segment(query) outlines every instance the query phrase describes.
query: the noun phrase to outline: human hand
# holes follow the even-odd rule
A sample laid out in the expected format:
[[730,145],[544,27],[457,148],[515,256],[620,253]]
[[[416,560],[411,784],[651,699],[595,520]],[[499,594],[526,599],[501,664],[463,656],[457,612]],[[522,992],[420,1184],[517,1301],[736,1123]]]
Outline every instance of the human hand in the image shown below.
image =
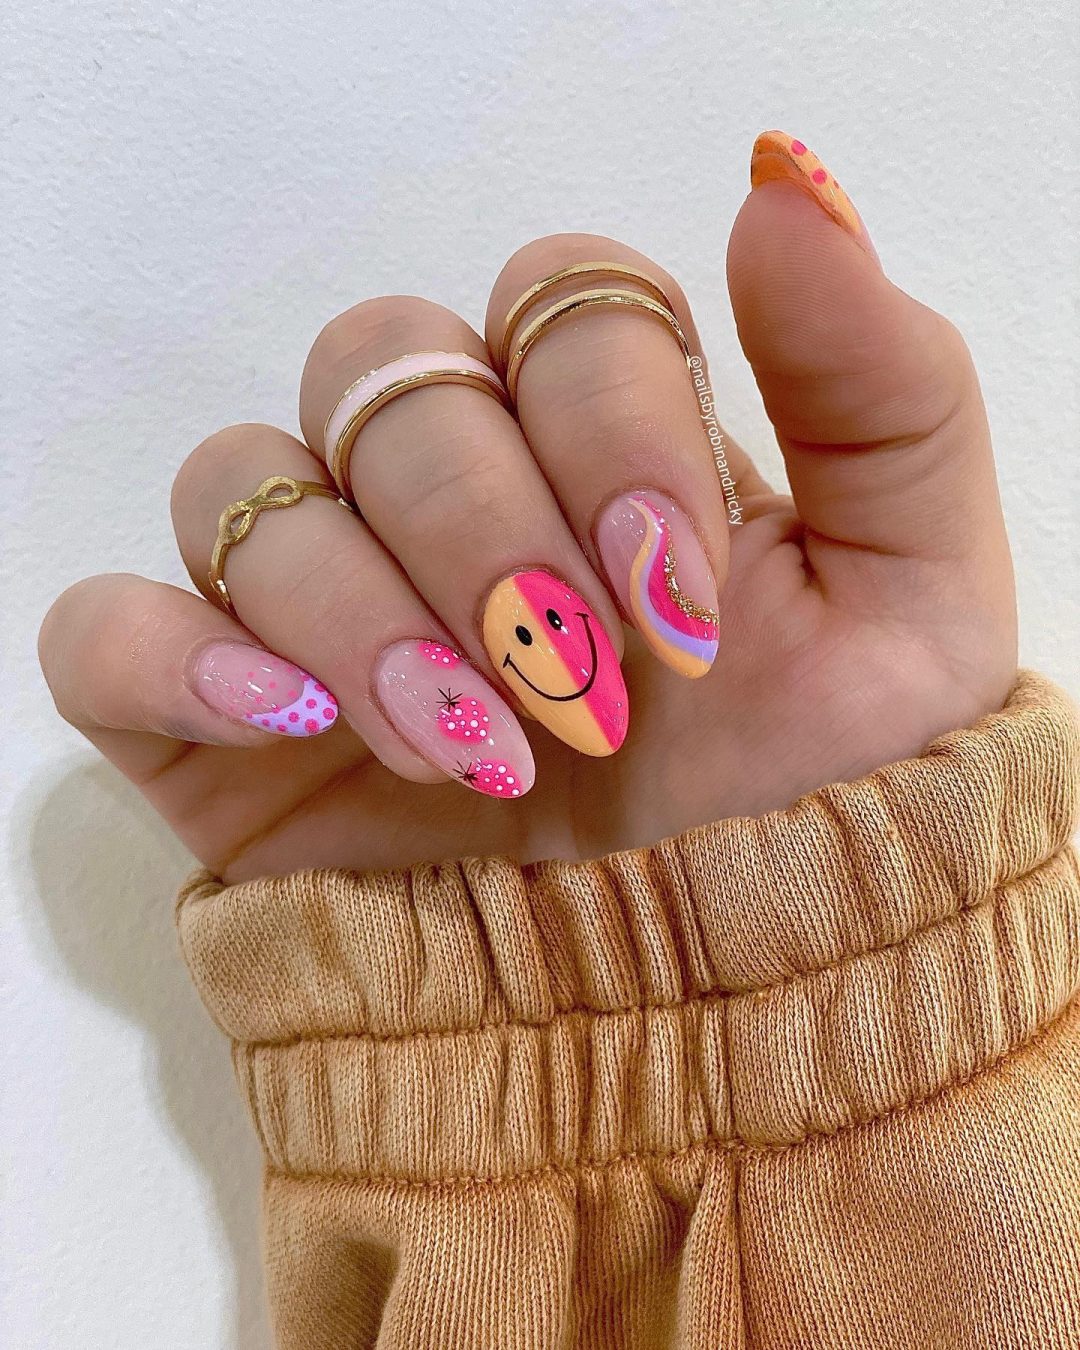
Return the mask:
[[[521,364],[516,421],[479,389],[446,384],[415,389],[382,408],[357,436],[350,471],[363,521],[318,496],[262,515],[227,560],[236,619],[197,596],[133,576],[91,577],[59,597],[42,626],[41,661],[61,713],[129,776],[206,865],[229,881],[312,866],[379,867],[464,855],[577,858],[643,844],[718,817],[777,809],[825,782],[855,778],[1001,706],[1015,675],[1015,610],[1010,563],[979,387],[965,346],[953,327],[887,281],[854,210],[815,158],[778,133],[757,142],[753,191],[738,214],[728,248],[729,286],[739,332],[784,454],[792,497],[770,492],[740,448],[724,441],[737,496],[725,498],[685,359],[670,328],[639,308],[594,307],[551,324]],[[187,567],[204,597],[218,514],[274,474],[333,485],[324,465],[323,424],[353,380],[407,352],[454,351],[495,364],[507,310],[533,283],[573,263],[601,260],[635,266],[659,281],[695,354],[701,350],[686,302],[672,279],[651,261],[612,240],[566,234],[536,241],[512,256],[493,288],[485,342],[449,310],[409,296],[367,301],[335,319],[315,341],[300,388],[303,443],[270,426],[235,426],[210,437],[185,462],[174,488],[174,526]],[[670,527],[688,625],[671,611],[662,569],[632,585],[627,571],[652,531]],[[527,789],[532,760],[513,708],[530,710],[536,784],[514,801],[492,800],[497,771]],[[651,595],[683,637],[623,630],[620,616],[648,629]],[[572,598],[550,631],[542,630],[556,595]],[[571,279],[536,308],[583,287]]]

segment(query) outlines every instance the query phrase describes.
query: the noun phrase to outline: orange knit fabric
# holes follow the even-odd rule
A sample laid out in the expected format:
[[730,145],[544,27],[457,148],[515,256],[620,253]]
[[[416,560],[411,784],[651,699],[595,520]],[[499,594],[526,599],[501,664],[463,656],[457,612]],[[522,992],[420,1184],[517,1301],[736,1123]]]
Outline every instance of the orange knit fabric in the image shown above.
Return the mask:
[[580,864],[471,860],[370,875],[328,870],[225,887],[203,873],[184,888],[177,911],[184,952],[211,1014],[233,1041],[235,1064],[266,1154],[267,1278],[282,1350],[522,1350],[767,1347],[771,1350],[951,1350],[1080,1348],[1080,867],[1068,841],[1077,815],[1080,746],[1067,701],[1039,676],[1023,675],[1003,712],[933,743],[921,757],[809,795],[783,813],[722,822],[640,850]]

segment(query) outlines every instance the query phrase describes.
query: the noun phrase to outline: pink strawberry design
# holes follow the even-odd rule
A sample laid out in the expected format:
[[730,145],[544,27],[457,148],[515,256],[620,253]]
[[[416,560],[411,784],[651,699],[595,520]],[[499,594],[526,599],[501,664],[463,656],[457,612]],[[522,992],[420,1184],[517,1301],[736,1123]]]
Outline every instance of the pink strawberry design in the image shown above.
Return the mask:
[[490,719],[484,704],[476,698],[456,695],[449,688],[438,690],[443,700],[437,716],[440,728],[450,739],[481,743],[488,739],[490,728]]
[[464,767],[459,766],[457,775],[460,780],[477,791],[495,797],[516,797],[520,795],[520,787],[518,778],[511,766],[504,761],[476,759],[471,761]]
[[429,641],[420,641],[417,646],[421,655],[440,667],[447,669],[452,669],[460,663],[461,659],[459,655],[446,645]]

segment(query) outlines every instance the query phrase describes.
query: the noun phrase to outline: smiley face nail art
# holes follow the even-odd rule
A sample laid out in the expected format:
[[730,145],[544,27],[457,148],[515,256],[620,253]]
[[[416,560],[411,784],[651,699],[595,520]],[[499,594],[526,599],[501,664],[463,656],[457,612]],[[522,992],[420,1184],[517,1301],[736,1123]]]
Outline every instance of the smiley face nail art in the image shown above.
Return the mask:
[[619,748],[625,738],[628,722],[628,697],[618,658],[601,622],[580,595],[547,571],[535,570],[515,573],[497,584],[488,599],[483,618],[483,638],[491,661],[525,708],[563,741],[585,754],[605,757]]

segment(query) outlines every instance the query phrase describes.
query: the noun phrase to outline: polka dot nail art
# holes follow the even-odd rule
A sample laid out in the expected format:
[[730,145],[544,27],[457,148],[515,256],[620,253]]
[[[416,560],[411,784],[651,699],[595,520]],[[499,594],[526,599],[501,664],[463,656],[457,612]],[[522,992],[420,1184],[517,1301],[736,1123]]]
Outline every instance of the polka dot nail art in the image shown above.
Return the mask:
[[446,644],[427,640],[407,640],[394,644],[382,653],[376,667],[376,690],[384,713],[405,741],[431,764],[474,791],[497,799],[512,800],[524,795],[534,783],[535,771],[531,750],[520,723],[504,700],[467,661]]
[[816,155],[801,141],[781,131],[767,131],[757,137],[751,155],[751,184],[754,189],[769,181],[785,181],[793,183],[809,193],[834,221],[855,238],[870,252],[874,251],[860,216],[837,180]]
[[276,735],[306,737],[319,734],[329,729],[337,719],[338,709],[334,695],[311,675],[281,658],[256,648],[236,643],[216,643],[204,650],[196,660],[193,671],[195,692],[209,706],[218,712]]

